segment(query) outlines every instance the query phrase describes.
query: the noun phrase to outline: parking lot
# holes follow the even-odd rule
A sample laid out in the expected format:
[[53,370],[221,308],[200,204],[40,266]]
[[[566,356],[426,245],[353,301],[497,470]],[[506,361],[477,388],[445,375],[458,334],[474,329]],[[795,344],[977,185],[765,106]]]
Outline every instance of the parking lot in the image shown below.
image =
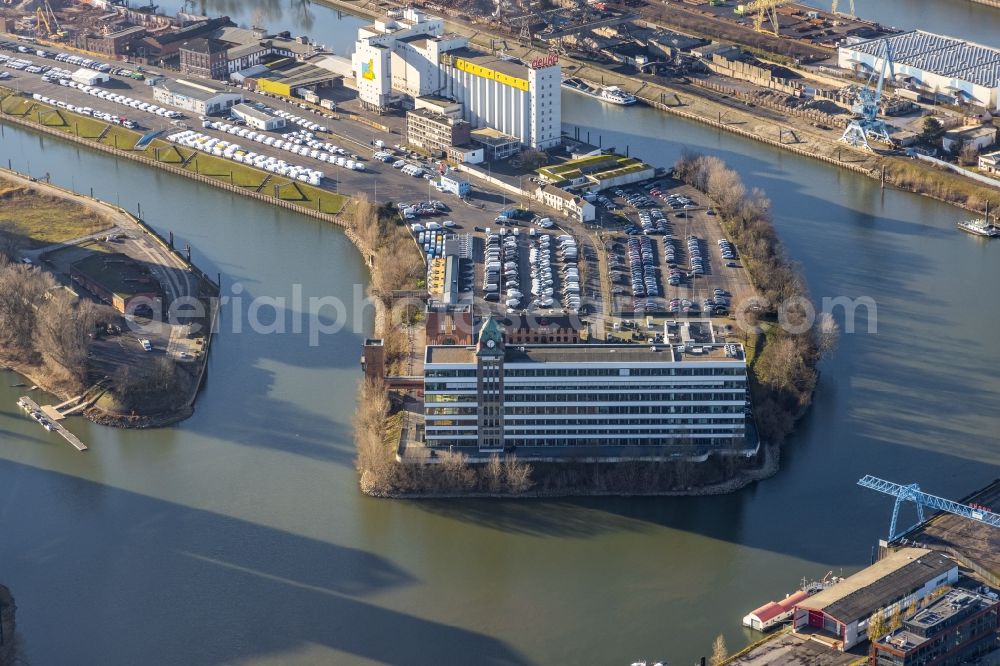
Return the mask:
[[[295,177],[307,181],[322,172],[321,187],[349,195],[363,194],[372,200],[402,202],[413,210],[433,208],[429,202],[440,200],[447,210],[435,212],[442,230],[469,233],[470,259],[462,268],[474,293],[499,311],[578,312],[596,321],[598,336],[610,315],[627,318],[650,314],[665,317],[726,316],[733,306],[753,294],[739,259],[739,248],[722,248],[718,240],[726,238],[700,193],[663,177],[653,183],[605,190],[595,204],[599,213],[599,223],[587,226],[552,215],[549,229],[537,222],[546,215],[504,219],[508,195],[477,184],[469,201],[435,190],[427,178],[437,169],[433,159],[407,152],[401,144],[402,118],[382,116],[376,120],[393,128],[388,132],[274,96],[243,90],[247,102],[261,104],[290,122],[284,131],[251,133],[231,120],[211,118],[207,122],[172,109],[170,118],[154,101],[151,87],[136,79],[136,72],[121,73],[112,65],[103,95],[43,78],[46,72],[17,69],[4,85],[108,116],[133,123],[141,130],[158,129],[175,138],[187,129],[186,145],[266,169],[286,168]],[[486,254],[490,242],[509,248],[514,238],[516,275],[505,256],[494,276],[486,275]],[[41,67],[71,68],[74,64],[20,51],[15,57]],[[571,235],[576,243],[576,262],[566,266],[559,236]],[[356,107],[355,93],[346,88],[334,91],[339,109]],[[547,252],[537,235],[552,236]],[[415,213],[406,223],[427,222]]]
[[752,295],[748,277],[740,262],[739,250],[728,241],[714,212],[704,204],[704,196],[679,182],[661,178],[655,182],[606,192],[595,204],[612,212],[609,232],[603,234],[612,289],[613,312],[620,317],[643,317],[647,315],[688,316],[728,316],[736,305]]

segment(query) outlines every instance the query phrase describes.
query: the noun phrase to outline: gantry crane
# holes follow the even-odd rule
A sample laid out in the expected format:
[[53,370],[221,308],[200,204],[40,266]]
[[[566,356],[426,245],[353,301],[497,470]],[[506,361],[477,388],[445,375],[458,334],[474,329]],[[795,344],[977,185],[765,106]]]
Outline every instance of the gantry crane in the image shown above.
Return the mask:
[[874,152],[869,143],[869,137],[887,144],[891,142],[886,124],[878,116],[887,67],[890,75],[894,77],[894,69],[889,42],[883,38],[881,55],[879,56],[880,66],[877,70],[873,68],[866,83],[858,93],[858,99],[852,107],[852,112],[858,116],[850,121],[840,141]]
[[[848,16],[852,17],[856,17],[855,0],[850,0],[849,4],[850,6],[850,10]],[[832,0],[831,13],[835,15],[838,13],[838,8],[839,0]]]
[[[924,506],[980,522],[990,526],[1000,528],[1000,516],[987,507],[966,505],[922,492],[916,483],[905,486],[868,475],[858,481],[858,485],[896,497],[889,529],[889,542],[893,541],[923,523],[925,519]],[[919,521],[907,529],[897,531],[898,514],[901,504],[906,501],[913,502],[916,506]]]
[[753,23],[755,31],[760,32],[764,31],[763,25],[765,18],[770,20],[772,27],[772,31],[775,36],[780,36],[780,26],[778,16],[776,11],[778,7],[792,3],[795,0],[752,0],[751,2],[739,5],[734,11],[740,15],[745,16],[753,13]]

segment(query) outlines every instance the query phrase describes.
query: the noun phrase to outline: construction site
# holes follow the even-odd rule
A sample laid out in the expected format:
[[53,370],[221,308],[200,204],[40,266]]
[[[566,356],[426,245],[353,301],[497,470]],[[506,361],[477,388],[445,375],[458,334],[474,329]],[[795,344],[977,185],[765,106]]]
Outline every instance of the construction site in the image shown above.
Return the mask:
[[179,47],[184,41],[201,37],[219,28],[232,24],[227,17],[212,18],[180,12],[174,17],[159,15],[155,4],[134,8],[125,3],[110,2],[106,0],[4,0],[0,7],[0,31],[34,39],[37,43],[65,50],[79,50],[117,60],[127,60],[140,63],[168,61],[177,56]]

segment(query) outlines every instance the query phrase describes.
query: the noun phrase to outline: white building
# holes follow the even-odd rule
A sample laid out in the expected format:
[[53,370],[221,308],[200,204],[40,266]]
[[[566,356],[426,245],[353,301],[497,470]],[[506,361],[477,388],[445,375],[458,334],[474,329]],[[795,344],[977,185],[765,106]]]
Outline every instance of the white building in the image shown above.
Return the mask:
[[80,68],[71,75],[71,79],[77,83],[88,86],[94,86],[109,82],[111,77],[108,74],[85,68]]
[[556,456],[590,452],[596,455],[683,455],[703,458],[712,452],[745,454],[750,447],[745,409],[747,370],[741,345],[715,343],[710,322],[692,323],[698,338],[707,336],[707,342],[657,346],[586,344],[554,344],[506,345],[502,327],[490,316],[480,330],[477,346],[433,345],[426,346],[424,372],[425,439],[428,447],[466,447],[467,451],[484,453],[517,447]]
[[888,620],[896,607],[906,608],[912,603],[924,598],[941,587],[955,583],[959,577],[957,564],[938,552],[921,548],[905,548],[891,553],[878,562],[802,601],[795,605],[793,626],[796,631],[820,631],[836,640],[840,649],[846,651],[867,639],[867,627],[872,614],[881,609]]
[[942,147],[945,151],[952,152],[960,145],[971,146],[978,152],[996,143],[997,135],[997,128],[991,125],[977,125],[957,128],[946,132],[942,138]]
[[428,16],[416,9],[405,9],[400,19],[380,21],[360,29],[352,60],[356,84],[362,104],[369,109],[381,111],[405,98],[446,97],[461,105],[463,118],[475,128],[489,127],[517,138],[522,144],[537,148],[547,148],[560,143],[561,125],[561,68],[555,58],[543,58],[526,65],[469,49],[467,37],[445,33],[443,19]]
[[1000,112],[1000,50],[953,38],[920,31],[911,31],[886,37],[863,41],[849,38],[846,44],[839,49],[839,66],[866,74],[881,70],[884,42],[888,42],[897,85],[908,85],[932,95],[940,95],[959,103],[970,103]]
[[1000,174],[1000,151],[999,151],[979,155],[978,164],[979,168],[988,174],[993,175]]
[[260,131],[273,131],[284,128],[287,124],[285,119],[248,104],[237,104],[232,107],[231,111],[232,115],[246,122],[247,126]]
[[241,93],[208,85],[203,82],[196,83],[181,79],[165,81],[153,89],[154,98],[158,103],[176,107],[200,115],[208,115],[227,111],[234,105],[243,102],[243,97]]
[[476,127],[489,127],[519,139],[522,143],[533,148],[543,149],[558,145],[561,139],[561,68],[555,58],[542,59],[527,66],[513,61],[465,49],[460,49],[446,55],[443,61],[446,83],[443,94],[463,103],[463,118]]
[[536,198],[546,205],[557,210],[570,217],[580,222],[594,221],[596,215],[596,207],[578,194],[572,193],[553,185],[542,185],[536,189]]

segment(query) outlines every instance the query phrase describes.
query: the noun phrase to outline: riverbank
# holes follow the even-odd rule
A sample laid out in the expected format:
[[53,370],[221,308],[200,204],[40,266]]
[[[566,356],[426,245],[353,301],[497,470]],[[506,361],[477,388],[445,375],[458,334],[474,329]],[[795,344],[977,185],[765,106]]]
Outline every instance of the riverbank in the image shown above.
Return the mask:
[[[820,129],[805,118],[751,105],[723,94],[690,84],[670,84],[644,74],[624,76],[601,64],[561,55],[564,75],[579,78],[592,86],[615,85],[655,109],[805,157],[816,159],[865,176],[894,187],[979,213],[988,199],[994,208],[1000,209],[1000,188],[993,188],[903,156],[876,154],[854,148],[839,141],[843,129]],[[549,55],[547,48],[526,47],[502,36],[492,34],[480,24],[470,24],[446,17],[447,28],[470,38],[472,44],[489,52],[497,41],[502,41],[505,52],[526,62]],[[383,5],[375,6],[370,2],[353,2],[349,0],[318,0],[323,4],[372,19],[384,16]],[[636,147],[635,153],[641,157],[641,148]],[[398,8],[404,5],[389,2]]]

